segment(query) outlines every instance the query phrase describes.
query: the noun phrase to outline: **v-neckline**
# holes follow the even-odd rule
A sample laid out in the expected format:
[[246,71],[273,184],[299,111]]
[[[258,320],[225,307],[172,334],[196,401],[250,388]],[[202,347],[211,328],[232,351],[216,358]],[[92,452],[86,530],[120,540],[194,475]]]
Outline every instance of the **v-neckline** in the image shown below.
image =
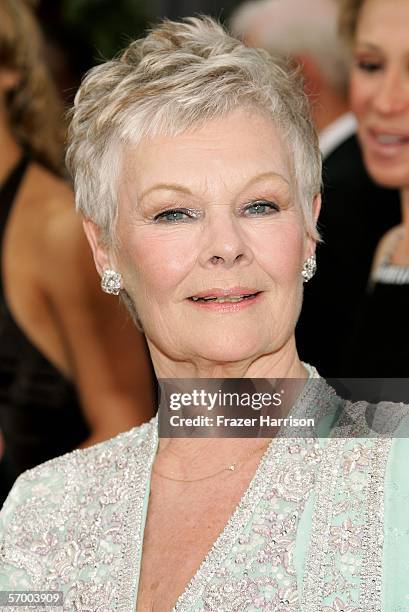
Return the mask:
[[[194,606],[205,586],[220,566],[248,523],[256,506],[267,488],[269,474],[272,466],[282,454],[282,445],[288,445],[288,440],[283,438],[272,439],[263,454],[249,484],[223,528],[203,558],[198,568],[174,603],[172,612],[192,612]],[[132,610],[136,610],[137,601],[141,571],[142,549],[148,508],[148,503],[151,487],[151,473],[158,446],[157,428],[153,431],[155,444],[154,451],[149,466],[148,478],[145,484],[145,501],[142,514],[140,518],[141,522],[140,537],[138,544],[138,560],[135,570],[135,597]]]
[[[242,496],[219,535],[203,558],[198,568],[174,603],[172,612],[192,612],[194,606],[204,589],[222,563],[248,523],[254,510],[264,494],[268,484],[270,475],[275,473],[274,468],[283,461],[285,447],[288,446],[288,438],[277,435],[268,445],[261,458],[255,472]],[[151,428],[144,443],[144,451],[139,449],[131,486],[131,491],[125,523],[125,531],[127,539],[125,552],[123,556],[123,569],[119,592],[122,596],[122,600],[119,604],[118,611],[123,612],[136,609],[141,571],[142,549],[144,537],[151,484],[151,474],[158,447],[158,414],[149,423]],[[298,408],[309,398],[310,376],[294,405],[293,410]],[[138,556],[135,564],[135,546],[138,550]]]

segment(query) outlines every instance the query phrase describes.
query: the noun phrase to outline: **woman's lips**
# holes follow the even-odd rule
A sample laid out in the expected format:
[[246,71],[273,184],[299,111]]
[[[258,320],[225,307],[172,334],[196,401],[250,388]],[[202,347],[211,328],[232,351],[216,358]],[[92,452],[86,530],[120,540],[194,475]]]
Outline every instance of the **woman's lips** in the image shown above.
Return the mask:
[[237,312],[249,307],[260,301],[262,292],[258,291],[241,289],[240,291],[228,290],[223,290],[207,291],[188,298],[189,303],[195,307],[217,312]]
[[369,128],[366,132],[367,137],[366,140],[371,150],[375,153],[386,158],[391,158],[406,150],[409,150],[409,135],[385,130]]
[[196,293],[191,296],[193,298],[206,298],[235,296],[238,297],[238,296],[251,295],[259,292],[258,288],[247,286],[241,286],[225,287],[215,287],[204,290]]

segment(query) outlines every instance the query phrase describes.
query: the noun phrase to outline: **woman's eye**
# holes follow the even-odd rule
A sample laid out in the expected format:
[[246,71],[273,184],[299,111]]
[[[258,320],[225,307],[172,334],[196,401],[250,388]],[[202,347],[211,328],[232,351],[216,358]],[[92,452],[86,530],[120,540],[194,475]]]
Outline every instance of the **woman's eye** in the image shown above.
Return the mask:
[[356,63],[357,68],[362,71],[372,73],[382,68],[381,63],[379,62],[367,60],[357,60]]
[[165,222],[171,222],[169,223],[175,222],[186,221],[194,217],[193,211],[186,209],[171,209],[173,210],[168,210],[158,214],[154,217],[154,221]]
[[256,201],[252,203],[245,207],[244,212],[245,216],[254,216],[270,214],[274,212],[278,212],[280,210],[278,206],[274,203],[269,201],[262,200]]

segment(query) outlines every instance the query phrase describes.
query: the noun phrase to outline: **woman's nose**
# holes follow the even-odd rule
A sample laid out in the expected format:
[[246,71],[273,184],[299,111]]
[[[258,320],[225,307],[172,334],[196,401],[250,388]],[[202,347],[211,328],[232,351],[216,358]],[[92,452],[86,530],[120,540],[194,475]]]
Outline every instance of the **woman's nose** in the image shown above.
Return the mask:
[[200,263],[205,267],[214,269],[217,265],[224,268],[231,268],[236,265],[248,265],[253,259],[253,252],[240,225],[240,222],[229,214],[220,215],[208,221],[206,228],[204,229],[203,244],[200,255]]
[[374,108],[381,114],[398,114],[409,108],[409,78],[407,74],[402,74],[400,70],[391,69],[385,71],[384,78],[380,81],[378,89],[374,97],[373,104]]

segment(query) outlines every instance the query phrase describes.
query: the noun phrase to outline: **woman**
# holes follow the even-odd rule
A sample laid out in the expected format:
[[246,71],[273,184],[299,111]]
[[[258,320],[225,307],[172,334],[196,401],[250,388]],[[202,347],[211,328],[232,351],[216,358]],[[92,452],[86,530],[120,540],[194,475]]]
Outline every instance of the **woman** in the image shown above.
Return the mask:
[[[320,154],[299,81],[264,51],[246,48],[208,17],[161,23],[144,39],[132,43],[120,58],[96,67],[86,77],[76,99],[67,161],[75,177],[77,204],[85,219],[85,227],[104,286],[123,296],[145,332],[157,376],[183,386],[186,380],[249,378],[296,378],[302,389],[294,408],[318,415],[324,438],[340,405],[325,382],[305,380],[318,374],[298,360],[293,333],[301,305],[303,283],[313,275],[320,182]],[[160,611],[225,610],[335,610],[380,609],[382,509],[385,471],[391,442],[383,439],[352,439],[363,430],[358,421],[341,419],[343,438],[327,441],[308,438],[262,440],[251,438],[159,438],[157,420],[89,449],[77,451],[20,476],[1,514],[0,588],[62,589],[67,609]],[[385,486],[398,477],[399,457],[407,448],[396,443]],[[396,488],[385,518],[385,528],[403,529],[395,517]],[[399,555],[409,536],[405,534],[397,541],[388,539],[388,556]]]
[[[17,477],[24,470],[78,446],[94,444],[147,419],[152,415],[151,376],[142,336],[127,322],[119,309],[100,293],[95,272],[80,222],[75,213],[71,188],[61,177],[63,148],[62,111],[44,62],[41,37],[31,12],[23,0],[0,0],[0,239],[2,268],[0,282],[0,429],[5,439],[5,448],[0,464],[0,506]],[[116,412],[110,408],[115,397]]]
[[407,57],[409,53],[409,6],[405,0],[345,0],[341,17],[341,30],[352,47],[354,60],[351,72],[351,104],[358,120],[358,133],[367,169],[374,180],[383,186],[401,189],[401,223],[384,235],[380,242],[374,260],[369,291],[360,319],[353,349],[350,354],[355,355],[357,372],[360,376],[397,377],[409,377],[409,329],[407,325],[407,314],[409,310],[409,81],[407,65]]

